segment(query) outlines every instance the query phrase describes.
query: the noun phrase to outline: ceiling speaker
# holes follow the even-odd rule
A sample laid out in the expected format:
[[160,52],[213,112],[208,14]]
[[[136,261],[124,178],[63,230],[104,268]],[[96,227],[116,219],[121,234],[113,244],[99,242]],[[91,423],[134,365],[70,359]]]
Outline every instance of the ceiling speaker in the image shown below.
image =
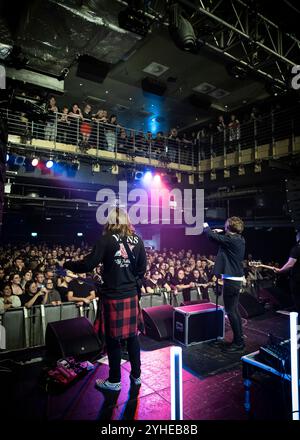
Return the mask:
[[86,55],[84,55],[79,58],[78,63],[77,72],[77,76],[94,82],[102,83],[106,77],[111,66],[107,63],[100,61],[93,57]]
[[141,85],[144,92],[146,92],[161,96],[164,94],[167,88],[165,84],[162,82],[155,79],[148,77],[144,77],[146,78],[142,79]]
[[189,103],[196,107],[204,110],[208,110],[210,108],[211,104],[209,98],[195,94],[193,94],[189,96]]

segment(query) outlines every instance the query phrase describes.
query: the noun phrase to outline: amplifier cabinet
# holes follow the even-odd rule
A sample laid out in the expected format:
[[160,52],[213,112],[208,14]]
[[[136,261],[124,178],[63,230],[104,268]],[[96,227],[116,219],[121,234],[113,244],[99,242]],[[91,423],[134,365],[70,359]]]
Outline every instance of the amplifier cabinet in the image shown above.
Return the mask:
[[173,339],[178,342],[186,346],[206,341],[212,340],[217,338],[220,339],[224,338],[224,307],[219,305],[217,311],[215,303],[204,303],[202,304],[197,304],[178,307],[174,308],[173,329]]

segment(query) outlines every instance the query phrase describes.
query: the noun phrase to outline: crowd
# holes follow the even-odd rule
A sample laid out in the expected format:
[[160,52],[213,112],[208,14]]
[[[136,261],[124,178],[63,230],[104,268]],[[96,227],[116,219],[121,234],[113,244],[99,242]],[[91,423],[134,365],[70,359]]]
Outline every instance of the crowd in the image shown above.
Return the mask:
[[16,120],[10,123],[10,129],[14,133],[22,136],[27,139],[36,138],[76,145],[85,153],[91,148],[95,147],[112,152],[121,152],[133,157],[137,156],[150,157],[164,163],[173,162],[178,162],[186,164],[195,164],[212,156],[223,155],[225,146],[227,153],[233,152],[240,148],[248,148],[252,145],[255,138],[260,145],[270,141],[271,133],[274,137],[283,135],[282,131],[288,129],[281,120],[282,116],[278,113],[281,109],[279,105],[275,106],[272,110],[276,116],[271,121],[270,110],[266,113],[260,112],[256,106],[239,116],[227,113],[218,116],[217,120],[180,133],[178,131],[178,127],[173,127],[167,132],[159,131],[154,135],[150,130],[144,134],[143,130],[136,131],[121,126],[116,114],[108,114],[107,110],[94,108],[88,103],[80,104],[74,103],[70,106],[58,107],[56,99],[53,95],[44,106],[44,113],[43,122],[36,120],[30,113],[20,112]]
[[[84,242],[81,247],[56,245],[50,246],[45,244],[17,246],[8,245],[0,249],[0,312],[4,312],[11,308],[23,306],[29,308],[36,305],[47,304],[58,305],[67,301],[75,302],[79,305],[89,304],[94,298],[101,295],[101,266],[94,269],[93,273],[76,275],[68,271],[65,276],[60,276],[57,268],[65,261],[70,260],[79,261],[92,249]],[[182,294],[184,301],[190,301],[191,297],[190,293],[192,289],[199,288],[201,299],[209,299],[209,289],[216,290],[218,281],[213,274],[215,256],[211,255],[207,256],[188,250],[164,249],[160,251],[148,249],[147,254],[147,270],[143,283],[142,295],[149,295],[163,291],[173,295]],[[250,255],[244,263],[245,269],[245,289],[255,295],[259,286],[259,282],[267,278],[274,279],[275,273],[249,266],[247,261],[253,259]],[[268,262],[272,266],[279,266],[273,262]]]

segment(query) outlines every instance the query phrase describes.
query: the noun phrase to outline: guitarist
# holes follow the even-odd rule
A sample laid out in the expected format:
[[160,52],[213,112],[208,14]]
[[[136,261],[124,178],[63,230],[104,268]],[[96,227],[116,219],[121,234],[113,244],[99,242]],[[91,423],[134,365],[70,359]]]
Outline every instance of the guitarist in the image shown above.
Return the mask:
[[[131,367],[130,377],[132,384],[137,386],[141,385],[141,373],[140,350],[138,335],[138,320],[140,311],[138,297],[138,286],[137,278],[142,279],[146,270],[146,254],[143,242],[139,236],[137,236],[126,212],[118,207],[112,209],[108,217],[108,221],[104,227],[103,234],[94,247],[91,253],[81,261],[64,263],[64,268],[76,273],[82,273],[89,272],[100,263],[103,263],[103,284],[101,290],[103,307],[105,338],[109,365],[109,377],[105,380],[100,379],[96,380],[96,386],[102,390],[121,391],[121,342],[126,341]],[[130,263],[134,260],[134,266]]]
[[243,262],[245,251],[245,240],[241,235],[244,228],[244,222],[238,217],[231,217],[226,220],[225,227],[225,235],[218,234],[223,230],[218,229],[214,230],[210,229],[207,223],[204,223],[204,227],[203,232],[207,235],[209,239],[219,244],[219,249],[214,267],[213,274],[217,276],[222,275],[223,283],[223,290],[222,290],[225,309],[233,332],[233,342],[225,349],[229,352],[236,352],[243,351],[245,347],[241,318],[238,307],[239,301],[239,296],[243,286],[244,276]]
[[290,270],[290,287],[291,293],[294,303],[295,308],[300,317],[300,232],[297,232],[296,239],[296,245],[291,249],[288,261],[280,268],[273,268],[276,273],[282,273]]

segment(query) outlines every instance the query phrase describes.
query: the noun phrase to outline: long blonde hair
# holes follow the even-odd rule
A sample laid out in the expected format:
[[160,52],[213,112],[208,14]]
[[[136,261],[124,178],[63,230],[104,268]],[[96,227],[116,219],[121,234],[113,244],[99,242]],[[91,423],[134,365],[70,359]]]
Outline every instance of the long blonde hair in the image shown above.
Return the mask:
[[130,219],[126,211],[118,207],[114,207],[110,212],[108,216],[108,220],[104,227],[103,232],[103,236],[109,233],[114,234],[118,234],[124,236],[133,235],[135,231],[134,227],[131,223]]

